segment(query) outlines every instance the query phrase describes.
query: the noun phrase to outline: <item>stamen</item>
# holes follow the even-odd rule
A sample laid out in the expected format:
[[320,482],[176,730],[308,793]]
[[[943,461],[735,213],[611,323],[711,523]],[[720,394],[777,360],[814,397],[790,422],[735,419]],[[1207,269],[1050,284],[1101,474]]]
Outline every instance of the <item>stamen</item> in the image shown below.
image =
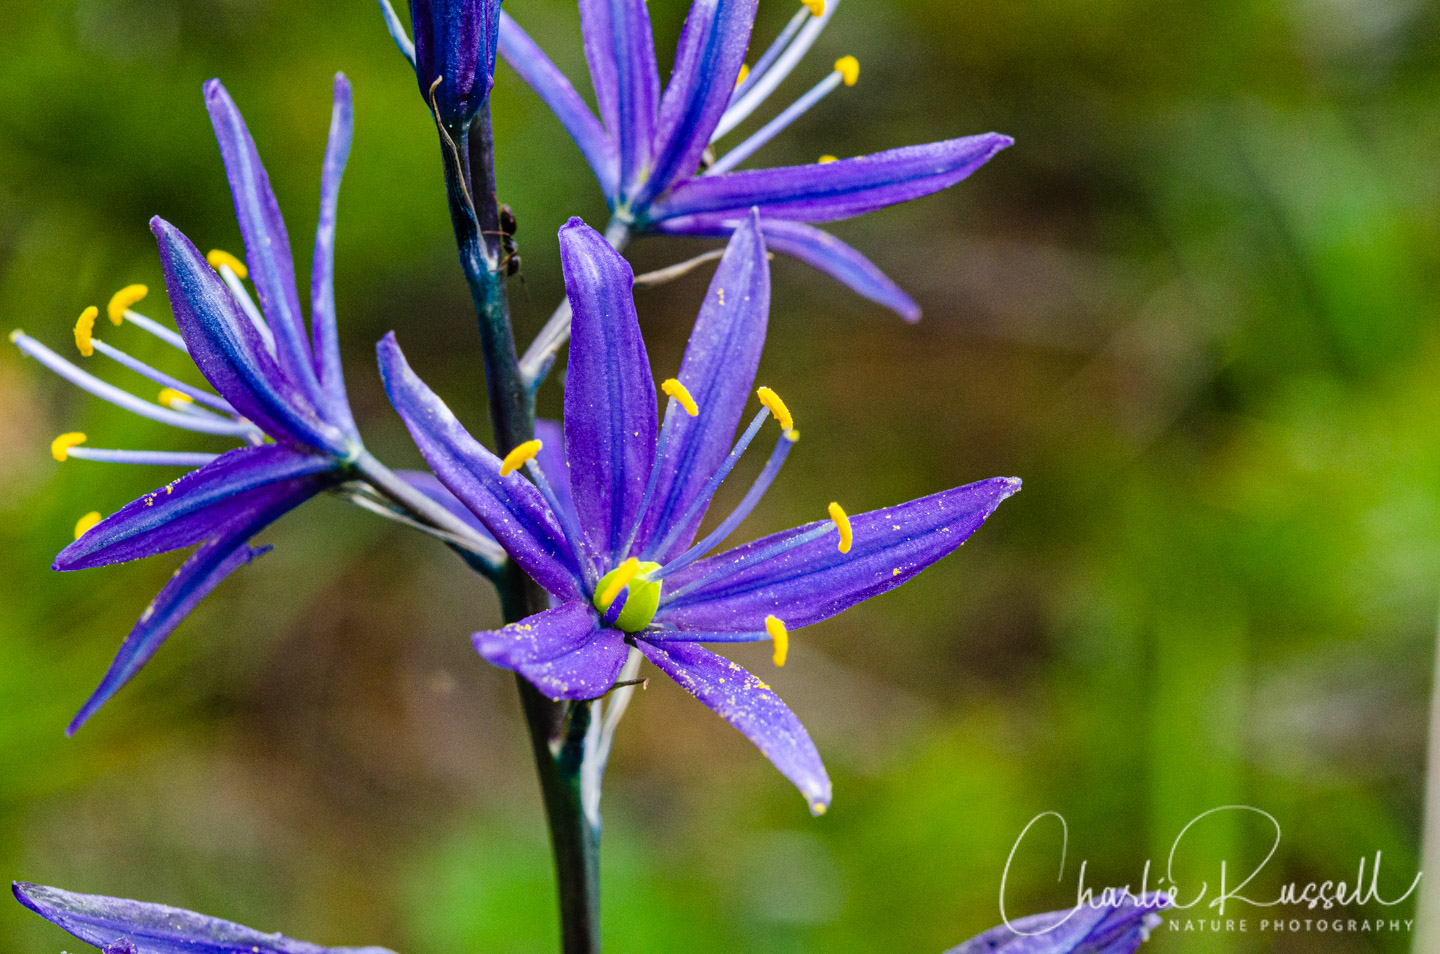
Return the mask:
[[745,81],[749,75],[750,71],[749,65],[742,63],[736,82],[735,87],[738,89]]
[[188,354],[188,348],[183,339],[179,334],[158,322],[130,309],[126,309],[122,314],[122,319],[127,320],[161,340]]
[[[228,257],[215,268],[261,337],[268,351],[273,355],[275,351],[274,338],[266,320],[242,282],[244,275],[233,268],[234,263]],[[210,255],[228,255],[217,250]]]
[[755,565],[782,555],[787,552],[810,543],[831,532],[832,526],[827,522],[789,539],[780,541],[764,549],[718,567],[706,575],[665,593],[662,598],[662,606],[671,603],[689,593],[706,585],[721,576],[739,573]]
[[[813,8],[807,7],[798,12],[782,36],[761,61],[766,67],[763,71],[757,63],[744,89],[738,90],[712,136],[712,142],[720,139],[749,117],[783,82],[805,56],[838,9],[839,0],[829,0],[820,15],[813,15]],[[772,52],[776,52],[774,59],[766,63]],[[787,33],[794,41],[786,39]]]
[[633,557],[628,559],[617,568],[611,576],[610,582],[606,587],[596,598],[596,607],[607,610],[619,595],[641,571],[640,561]]
[[80,432],[67,432],[56,437],[51,444],[51,453],[56,461],[63,462],[67,460],[70,450],[86,442],[87,436]]
[[[224,399],[188,384],[137,359],[97,338],[92,338],[91,343],[95,349],[123,366],[163,386],[168,390],[173,390],[210,407],[223,414],[231,415],[235,413],[233,407]],[[170,406],[162,399],[160,404]]]
[[248,268],[244,262],[232,254],[220,249],[212,249],[206,256],[207,263],[219,273],[223,266],[227,266],[242,280],[248,278]]
[[838,161],[838,157],[828,154],[820,156],[816,164],[829,164]]
[[83,390],[111,403],[144,417],[187,430],[246,438],[256,437],[260,433],[251,423],[216,417],[212,420],[170,410],[139,398],[86,372],[23,332],[17,331],[10,334],[11,341],[24,353]]
[[74,530],[74,539],[78,540],[87,532],[102,521],[103,517],[101,513],[97,511],[93,511],[86,514],[79,519],[75,525]]
[[858,81],[859,63],[855,57],[848,56],[838,60],[832,73],[797,100],[759,130],[718,160],[706,171],[706,175],[718,175],[730,171],[765,145],[841,85],[852,86]]
[[658,436],[655,456],[656,466],[652,467],[645,491],[637,511],[636,519],[624,546],[619,552],[621,561],[628,557],[639,530],[647,514],[658,485],[662,469],[660,462],[664,461],[672,428],[676,415],[676,408],[679,404],[678,399],[671,395],[671,400],[667,401],[665,413]]
[[517,446],[504,457],[500,470],[500,476],[505,477],[516,471],[525,464],[536,457],[542,448],[542,442],[538,439],[525,442]]
[[761,386],[757,391],[757,396],[761,403],[774,414],[783,429],[787,431],[794,430],[794,419],[787,406],[774,390],[768,387]]
[[584,579],[587,585],[594,581],[596,572],[585,535],[577,523],[574,512],[562,506],[546,476],[536,460],[532,458],[524,463],[528,474],[555,516],[577,562],[581,568]]
[[108,463],[167,466],[193,468],[203,466],[216,459],[219,455],[209,453],[187,452],[139,451],[79,447],[69,450],[69,457],[79,460]]
[[825,0],[800,0],[804,6],[808,7],[813,16],[819,17],[824,15],[826,8],[826,4]]
[[652,579],[662,579],[688,566],[714,549],[740,526],[762,499],[778,475],[791,449],[798,440],[798,431],[788,430],[783,432],[769,460],[744,497],[731,514],[705,538],[657,572],[650,575]]
[[98,308],[94,306],[89,306],[81,313],[74,327],[74,334],[76,345],[82,356],[88,357],[94,355],[94,348],[92,344],[92,338],[95,322],[99,314]]
[[148,286],[141,284],[131,284],[121,289],[114,294],[107,305],[107,312],[110,322],[117,327],[121,325],[125,316],[125,312],[148,295]]
[[663,382],[661,388],[664,393],[678,401],[691,418],[698,416],[699,411],[698,406],[688,390],[678,379],[671,378]]
[[831,502],[828,507],[828,514],[838,530],[840,538],[838,548],[840,553],[845,554],[850,551],[853,540],[853,530],[847,514],[838,502]]
[[[802,8],[797,11],[774,41],[756,63],[753,69],[747,71],[744,80],[738,84],[727,106],[727,111],[746,95],[755,82],[762,78],[784,51],[800,30],[813,16],[802,0]],[[712,143],[720,136],[712,136]]]
[[788,631],[782,620],[770,614],[765,620],[765,626],[774,643],[774,664],[778,667],[784,667],[788,653]]

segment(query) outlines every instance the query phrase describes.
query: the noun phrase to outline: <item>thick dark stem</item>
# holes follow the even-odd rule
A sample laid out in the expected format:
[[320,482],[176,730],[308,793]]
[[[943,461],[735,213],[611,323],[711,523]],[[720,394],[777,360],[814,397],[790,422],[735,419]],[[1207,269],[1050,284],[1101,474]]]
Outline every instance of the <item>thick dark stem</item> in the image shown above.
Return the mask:
[[[502,455],[534,436],[534,400],[520,372],[506,295],[504,269],[500,256],[499,217],[489,108],[485,106],[466,130],[442,130],[447,190],[460,258],[477,312],[485,362],[488,394],[497,453]],[[600,950],[599,911],[598,828],[589,824],[582,806],[580,780],[585,738],[591,715],[590,703],[557,703],[543,696],[525,678],[516,676],[529,729],[552,839],[557,875],[564,954],[596,954]],[[547,608],[546,596],[514,563],[498,586],[506,620],[512,623]]]

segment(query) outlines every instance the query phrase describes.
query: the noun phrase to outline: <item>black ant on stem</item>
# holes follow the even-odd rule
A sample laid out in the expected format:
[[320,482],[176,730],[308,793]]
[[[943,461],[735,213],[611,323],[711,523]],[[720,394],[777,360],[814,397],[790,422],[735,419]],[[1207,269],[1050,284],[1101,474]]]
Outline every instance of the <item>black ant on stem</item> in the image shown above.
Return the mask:
[[498,224],[500,229],[496,232],[488,232],[484,234],[498,236],[502,255],[500,266],[508,277],[519,275],[522,265],[521,257],[515,236],[518,230],[518,221],[511,208],[507,204],[499,203]]

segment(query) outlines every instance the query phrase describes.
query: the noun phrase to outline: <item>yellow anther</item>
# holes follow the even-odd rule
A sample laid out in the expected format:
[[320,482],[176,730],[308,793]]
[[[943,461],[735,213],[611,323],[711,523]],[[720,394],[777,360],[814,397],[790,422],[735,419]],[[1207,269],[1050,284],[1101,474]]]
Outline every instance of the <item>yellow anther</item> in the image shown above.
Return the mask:
[[67,432],[56,437],[51,444],[52,455],[56,461],[63,462],[68,459],[68,451],[72,448],[84,444],[87,440],[87,436],[80,432]]
[[828,509],[828,514],[836,526],[840,536],[838,548],[840,553],[844,554],[850,551],[853,540],[853,530],[848,516],[838,502],[830,502]]
[[177,405],[186,406],[193,404],[194,400],[188,395],[175,389],[167,387],[159,392],[158,403],[165,407],[175,409]]
[[750,70],[748,64],[742,64],[736,82],[736,87],[742,84],[748,77]]
[[505,477],[518,470],[529,461],[536,457],[542,448],[542,442],[537,439],[522,443],[507,454],[503,460],[500,470],[500,476]]
[[25,333],[20,329],[14,329],[9,335],[9,339],[11,343],[16,343],[23,337],[25,337]]
[[86,514],[79,519],[75,525],[74,530],[74,539],[78,540],[87,532],[103,520],[101,512],[93,511]]
[[661,388],[664,393],[679,402],[689,416],[694,417],[698,415],[699,407],[686,387],[676,379],[671,378],[663,382]]
[[767,632],[771,637],[774,644],[774,664],[778,667],[784,667],[788,653],[788,631],[782,620],[770,614],[765,620],[765,627]]
[[859,60],[853,56],[845,56],[835,62],[835,70],[841,74],[845,86],[853,87],[858,81],[860,70]]
[[757,396],[763,406],[770,410],[785,431],[794,431],[794,420],[792,415],[785,403],[773,390],[767,387],[760,387],[757,391]]
[[820,164],[829,164],[838,161],[838,157],[827,154],[819,157],[818,162]]
[[641,566],[637,558],[628,559],[615,570],[608,584],[598,600],[598,606],[603,610],[608,610],[618,596],[641,572]]
[[108,318],[112,324],[118,326],[123,323],[125,311],[143,299],[148,295],[148,287],[143,284],[132,284],[121,289],[114,294],[107,305]]
[[810,9],[811,13],[816,17],[823,16],[826,10],[826,0],[801,0],[802,4]]
[[826,813],[828,806],[824,803],[817,801],[811,805],[812,813],[816,816],[821,816]]
[[88,357],[94,355],[94,349],[92,340],[94,325],[99,313],[98,308],[94,306],[89,306],[81,313],[74,327],[74,336],[77,347],[83,356]]
[[224,265],[228,265],[238,278],[245,280],[248,276],[248,268],[242,260],[224,250],[213,249],[207,254],[206,259],[210,266],[217,271]]

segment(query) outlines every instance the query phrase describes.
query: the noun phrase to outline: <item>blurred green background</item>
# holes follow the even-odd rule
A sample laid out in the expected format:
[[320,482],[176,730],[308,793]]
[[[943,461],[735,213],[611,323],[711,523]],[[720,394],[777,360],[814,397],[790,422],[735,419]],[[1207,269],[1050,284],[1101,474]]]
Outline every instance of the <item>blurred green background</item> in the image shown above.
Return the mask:
[[[993,475],[1021,475],[1027,484],[964,549],[903,590],[797,635],[789,666],[774,672],[763,646],[738,650],[806,720],[836,781],[834,809],[821,820],[749,745],[668,681],[655,680],[624,724],[605,793],[605,932],[613,952],[940,951],[999,921],[998,886],[1012,842],[1037,813],[1062,812],[1071,827],[1069,866],[1057,883],[1058,834],[1041,826],[1011,871],[1011,905],[1027,912],[1071,905],[1082,858],[1088,884],[1134,883],[1194,815],[1226,803],[1254,804],[1279,818],[1285,839],[1254,894],[1273,897],[1282,882],[1351,878],[1359,858],[1383,850],[1387,893],[1400,894],[1417,868],[1425,723],[1440,580],[1440,7],[1422,0],[849,0],[777,104],[799,94],[845,52],[859,55],[865,73],[759,155],[767,165],[999,129],[1018,143],[951,192],[836,227],[921,299],[927,318],[910,328],[796,262],[777,259],[770,343],[760,375],[794,407],[806,440],[746,530],[753,536],[814,518],[832,498],[857,512]],[[328,498],[287,518],[265,536],[275,553],[226,583],[77,739],[61,733],[176,558],[62,577],[47,568],[82,512],[111,510],[174,475],[49,458],[48,439],[73,428],[103,447],[207,447],[97,404],[9,350],[0,368],[0,875],[181,905],[329,944],[382,944],[408,954],[554,951],[550,860],[512,680],[475,657],[466,635],[499,619],[492,595],[444,549]],[[371,344],[393,328],[421,372],[481,434],[486,420],[472,319],[451,243],[432,124],[371,0],[64,0],[0,5],[0,319],[66,351],[75,314],[133,280],[157,288],[147,310],[166,315],[147,217],[163,213],[205,247],[241,248],[199,87],[222,76],[256,134],[306,269],[334,70],[354,80],[358,132],[341,202],[337,285],[351,392],[371,449],[397,467],[418,461],[377,386]],[[560,296],[555,230],[572,213],[602,227],[605,208],[579,155],[537,100],[503,67],[494,93],[502,196],[519,215],[525,280],[511,287],[522,341],[536,330]],[[1203,938],[1161,932],[1153,951],[1402,951],[1403,935],[1260,935],[1252,931]],[[708,272],[639,296],[658,374],[676,366]],[[1189,870],[1210,881],[1264,857],[1266,829],[1229,815],[1197,830]],[[585,88],[573,2],[510,0],[507,7]],[[13,904],[0,904],[0,947],[42,953],[77,944]],[[638,271],[684,259],[704,244],[646,240],[632,248]],[[652,0],[665,63],[686,3]],[[135,330],[106,330],[114,343],[181,369]],[[774,35],[794,5],[763,0],[757,45]]]

